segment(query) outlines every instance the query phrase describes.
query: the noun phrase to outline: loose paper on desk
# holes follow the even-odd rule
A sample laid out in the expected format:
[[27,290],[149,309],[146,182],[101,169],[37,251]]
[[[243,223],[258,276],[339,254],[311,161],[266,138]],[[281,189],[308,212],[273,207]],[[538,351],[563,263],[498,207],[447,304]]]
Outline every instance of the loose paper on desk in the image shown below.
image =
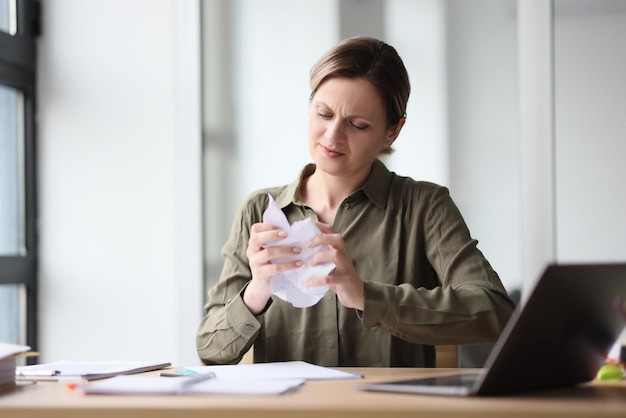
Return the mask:
[[87,394],[134,395],[200,395],[204,394],[225,395],[278,395],[295,389],[304,383],[304,379],[290,379],[274,380],[270,379],[258,380],[233,380],[211,379],[183,388],[183,379],[189,379],[189,377],[172,378],[168,377],[134,376],[118,376],[113,378],[92,383],[77,385],[74,390]]
[[89,384],[76,385],[75,390],[88,394],[110,394],[121,395],[126,394],[163,395],[192,394],[277,395],[294,390],[309,380],[358,379],[361,375],[300,361],[289,361],[287,362],[278,362],[247,364],[202,366],[185,368],[203,375],[212,374],[213,378],[183,388],[182,382],[190,377],[120,376]]
[[269,204],[263,215],[263,222],[276,226],[287,232],[288,236],[283,239],[266,244],[267,247],[282,246],[299,246],[303,251],[296,255],[273,260],[273,262],[282,262],[292,260],[303,260],[303,267],[274,275],[270,280],[270,288],[273,294],[299,308],[313,306],[328,292],[329,286],[308,287],[307,283],[309,279],[328,275],[335,268],[335,264],[331,262],[319,264],[315,266],[309,266],[309,262],[315,253],[328,248],[324,246],[308,248],[309,242],[316,236],[322,233],[311,219],[307,219],[295,222],[290,226],[286,217],[271,195],[268,194]]
[[256,363],[252,364],[220,365],[189,367],[187,368],[201,374],[208,373],[212,373],[219,379],[238,381],[257,381],[265,379],[279,380],[292,379],[319,380],[352,379],[362,378],[361,375],[348,372],[332,368],[324,367],[302,361],[286,361],[282,362]]

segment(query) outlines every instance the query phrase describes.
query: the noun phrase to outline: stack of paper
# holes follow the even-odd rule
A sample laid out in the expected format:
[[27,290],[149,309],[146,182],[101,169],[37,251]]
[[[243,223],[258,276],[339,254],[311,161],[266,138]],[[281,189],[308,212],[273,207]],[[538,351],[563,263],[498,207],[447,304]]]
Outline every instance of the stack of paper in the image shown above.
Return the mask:
[[4,343],[0,343],[0,387],[15,384],[15,377],[17,361],[16,360],[17,356],[30,350],[30,347],[26,346]]

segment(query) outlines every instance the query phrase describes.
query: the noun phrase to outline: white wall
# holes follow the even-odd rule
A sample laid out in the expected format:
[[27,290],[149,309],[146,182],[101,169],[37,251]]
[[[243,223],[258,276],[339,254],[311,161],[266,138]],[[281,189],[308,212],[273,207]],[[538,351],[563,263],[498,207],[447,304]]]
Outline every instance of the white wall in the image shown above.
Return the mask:
[[40,295],[39,328],[41,361],[70,360],[163,360],[185,365],[196,361],[194,336],[201,312],[201,276],[199,136],[199,8],[196,1],[154,0],[57,0],[43,3],[43,34],[38,44],[39,64],[38,161],[40,240]]
[[308,101],[310,93],[308,82],[310,69],[316,59],[339,40],[337,0],[304,1],[282,0],[263,1],[251,0],[237,0],[234,13],[235,28],[235,76],[236,130],[238,145],[239,187],[238,202],[255,189],[290,183],[296,179],[304,165],[310,161],[307,142]]

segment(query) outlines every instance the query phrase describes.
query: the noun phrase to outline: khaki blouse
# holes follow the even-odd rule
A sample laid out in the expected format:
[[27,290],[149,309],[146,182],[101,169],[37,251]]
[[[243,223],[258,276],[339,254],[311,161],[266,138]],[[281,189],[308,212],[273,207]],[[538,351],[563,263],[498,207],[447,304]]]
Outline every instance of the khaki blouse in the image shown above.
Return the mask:
[[236,364],[253,344],[255,362],[299,360],[330,367],[433,367],[435,363],[434,345],[494,342],[498,338],[514,307],[497,274],[479,249],[460,213],[445,187],[396,175],[377,159],[364,185],[345,199],[339,208],[332,228],[343,237],[356,270],[364,282],[365,298],[363,311],[342,307],[333,291],[328,291],[321,301],[312,307],[298,308],[274,296],[260,315],[254,316],[244,304],[241,296],[251,276],[246,253],[251,225],[260,221],[268,203],[267,193],[271,194],[291,223],[307,217],[317,219],[315,212],[299,200],[299,189],[303,179],[315,172],[315,165],[306,166],[298,180],[289,185],[261,190],[250,195],[240,207],[227,242],[222,251],[224,262],[220,280],[209,292],[205,312],[197,333],[197,352],[205,364]]

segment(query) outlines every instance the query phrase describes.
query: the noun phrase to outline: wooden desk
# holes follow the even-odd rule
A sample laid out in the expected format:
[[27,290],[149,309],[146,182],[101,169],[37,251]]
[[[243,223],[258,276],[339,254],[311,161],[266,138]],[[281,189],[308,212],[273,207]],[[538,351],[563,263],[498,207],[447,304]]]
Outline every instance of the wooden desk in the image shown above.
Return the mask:
[[626,417],[626,382],[608,383],[597,382],[565,390],[547,391],[507,397],[481,398],[460,398],[367,392],[355,389],[355,384],[365,381],[382,381],[450,373],[455,369],[404,369],[353,368],[345,369],[365,376],[364,380],[318,381],[309,381],[296,392],[278,396],[112,396],[83,395],[70,391],[64,384],[55,382],[41,382],[0,394],[0,418],[66,418],[85,417],[89,418],[164,417],[189,418],[199,417],[206,418],[224,417],[237,418],[282,418],[286,417],[315,418],[476,417],[594,417]]

